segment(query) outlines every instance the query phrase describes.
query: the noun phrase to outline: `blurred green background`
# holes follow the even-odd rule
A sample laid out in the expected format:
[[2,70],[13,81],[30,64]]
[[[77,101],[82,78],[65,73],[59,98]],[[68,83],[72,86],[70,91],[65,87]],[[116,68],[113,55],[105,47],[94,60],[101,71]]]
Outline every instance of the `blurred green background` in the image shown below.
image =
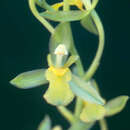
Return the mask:
[[[13,78],[19,73],[43,67],[47,67],[46,57],[48,53],[48,44],[50,35],[46,29],[37,21],[31,13],[29,9],[27,0],[2,0],[1,3],[1,14],[0,23],[1,29],[0,42],[0,100],[1,98],[0,107],[0,130],[36,130],[38,125],[45,115],[49,115],[53,121],[52,125],[58,124],[62,124],[66,130],[68,128],[68,124],[57,111],[55,108],[49,105],[43,100],[42,96],[48,86],[42,86],[37,88],[26,90],[20,90],[9,84],[9,81]],[[130,15],[129,17],[130,9],[130,0],[121,1],[123,0],[101,0],[96,8],[101,18],[104,25],[106,37],[106,41],[105,50],[102,59],[101,64],[95,76],[99,85],[101,89],[102,95],[108,100],[114,97],[121,95],[130,95],[130,39]],[[87,69],[92,60],[94,55],[97,48],[97,37],[85,31],[78,22],[74,22],[76,23],[72,23],[73,32],[76,46],[80,54],[85,68]],[[113,117],[107,119],[109,126],[110,130],[129,130],[130,128],[129,119],[130,115],[129,108],[130,103],[128,103],[125,109],[119,114]],[[99,125],[96,125],[92,130],[97,130]],[[47,0],[51,3],[55,2],[52,0]],[[72,105],[68,107],[72,108]]]

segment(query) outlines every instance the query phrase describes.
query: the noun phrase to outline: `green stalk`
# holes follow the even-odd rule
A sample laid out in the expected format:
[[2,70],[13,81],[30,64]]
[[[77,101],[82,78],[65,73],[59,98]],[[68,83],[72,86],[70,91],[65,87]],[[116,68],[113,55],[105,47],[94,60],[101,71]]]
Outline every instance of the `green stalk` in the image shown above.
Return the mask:
[[87,72],[85,73],[84,78],[86,80],[87,80],[91,79],[94,74],[96,71],[100,63],[100,62],[104,48],[104,43],[105,37],[104,39],[105,35],[104,37],[104,31],[102,23],[98,15],[94,9],[91,13],[91,15],[97,28],[99,35],[99,44],[98,49],[96,53],[96,55],[94,59]]
[[44,19],[44,18],[39,15],[39,13],[36,8],[35,4],[35,0],[29,0],[29,6],[34,16],[45,26],[50,33],[53,33],[54,31],[54,29],[50,23],[48,23],[48,21]]
[[76,117],[74,117],[72,113],[66,108],[62,106],[60,106],[56,108],[58,109],[61,114],[62,112],[62,114],[72,125],[75,121],[76,123]]
[[103,119],[99,121],[101,130],[108,130],[107,124],[105,119]]

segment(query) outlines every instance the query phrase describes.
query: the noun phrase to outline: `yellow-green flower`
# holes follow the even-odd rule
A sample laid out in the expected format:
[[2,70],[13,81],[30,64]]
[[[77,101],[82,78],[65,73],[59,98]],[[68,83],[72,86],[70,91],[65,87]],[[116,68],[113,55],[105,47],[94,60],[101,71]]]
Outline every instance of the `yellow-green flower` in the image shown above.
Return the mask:
[[49,68],[47,69],[40,69],[23,73],[19,75],[11,81],[11,83],[19,88],[26,89],[35,87],[49,82],[49,86],[47,90],[43,96],[47,102],[53,105],[67,105],[73,100],[74,96],[69,86],[69,82],[71,79],[71,71],[69,68],[69,66],[73,64],[77,59],[77,56],[70,56],[66,63],[62,65],[62,61],[64,56],[69,54],[64,44],[60,44],[55,50],[54,54],[56,57],[56,62],[54,65],[52,62],[50,53],[48,56],[48,62]]
[[[51,60],[51,55],[48,55],[48,61],[49,67],[46,71],[45,74],[46,78],[49,82],[49,87],[45,94],[44,93],[44,97],[48,103],[55,105],[67,105],[73,100],[74,96],[74,95],[69,87],[69,85],[68,83],[71,79],[71,72],[69,68],[68,67],[73,63],[74,63],[77,58],[77,57],[72,58],[73,56],[70,57],[66,63],[67,64],[61,65],[63,56],[68,55],[68,53],[65,46],[61,44],[55,49],[54,55],[55,53],[56,57],[56,65],[54,66]],[[73,58],[74,60],[74,61],[72,60]]]
[[122,111],[124,108],[128,100],[128,96],[121,96],[117,97],[109,101],[104,105],[96,104],[84,101],[84,105],[82,111],[80,115],[80,119],[85,122],[89,123],[90,122],[94,122],[94,121],[103,119],[105,117],[112,116]]

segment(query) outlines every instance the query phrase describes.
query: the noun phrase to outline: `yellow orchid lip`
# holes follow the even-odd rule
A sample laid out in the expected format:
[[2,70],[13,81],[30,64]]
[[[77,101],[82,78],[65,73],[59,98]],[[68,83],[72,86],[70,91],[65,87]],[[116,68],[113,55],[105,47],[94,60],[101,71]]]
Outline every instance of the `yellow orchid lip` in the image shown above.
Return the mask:
[[69,69],[67,68],[56,68],[52,66],[51,67],[50,66],[48,70],[53,72],[56,76],[61,76],[65,75],[66,71],[67,73]]
[[71,79],[71,70],[70,72],[69,68],[56,68],[52,66],[51,66],[47,69],[46,74],[46,78],[49,82],[49,86],[46,92],[43,97],[44,97],[46,101],[50,104],[58,106],[62,105],[65,106],[67,105],[73,100],[74,96],[74,95],[69,87],[69,84],[68,83]]

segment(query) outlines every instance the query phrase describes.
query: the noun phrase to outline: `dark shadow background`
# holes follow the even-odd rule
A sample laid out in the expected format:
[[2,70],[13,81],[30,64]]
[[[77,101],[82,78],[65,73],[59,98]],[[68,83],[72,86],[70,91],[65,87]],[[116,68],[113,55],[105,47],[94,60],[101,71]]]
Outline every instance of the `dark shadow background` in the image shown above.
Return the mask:
[[[58,124],[62,124],[66,130],[68,124],[56,110],[55,108],[49,105],[43,100],[42,96],[45,91],[47,87],[43,86],[37,88],[26,90],[20,90],[9,84],[9,81],[13,78],[19,73],[43,67],[47,67],[46,57],[48,52],[48,43],[50,35],[46,29],[37,21],[31,13],[29,9],[27,0],[5,0],[1,1],[0,29],[1,33],[0,38],[0,100],[0,130],[36,130],[39,123],[43,118],[45,114],[49,115],[53,121],[53,125]],[[101,64],[95,76],[100,86],[101,90],[103,96],[108,100],[119,95],[129,95],[130,89],[130,68],[130,30],[130,0],[121,1],[123,0],[100,0],[97,10],[101,18],[104,25],[106,36],[106,44],[104,54],[102,59]],[[97,47],[97,37],[87,32],[80,26],[79,21],[72,25],[75,38],[76,46],[79,51],[85,67],[87,68],[91,62]],[[110,130],[130,130],[129,122],[130,112],[129,113],[130,106],[129,108],[130,103],[128,103],[126,108],[119,114],[113,117],[107,119],[108,121]],[[98,124],[97,126],[92,130],[96,130],[98,128]],[[50,0],[50,3],[54,2]]]

